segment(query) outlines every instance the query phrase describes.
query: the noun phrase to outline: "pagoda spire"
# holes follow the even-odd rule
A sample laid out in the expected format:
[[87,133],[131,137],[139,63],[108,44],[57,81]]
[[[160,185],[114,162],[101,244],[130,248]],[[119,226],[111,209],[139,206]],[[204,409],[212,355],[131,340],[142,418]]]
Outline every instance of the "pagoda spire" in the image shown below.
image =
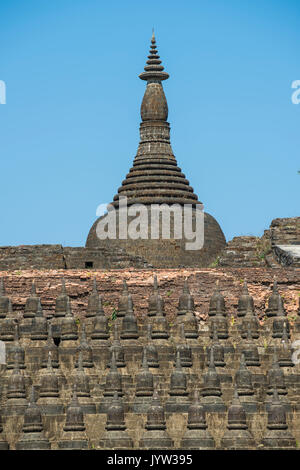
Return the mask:
[[161,64],[163,64],[158,54],[156,43],[155,35],[153,29],[152,35],[150,49],[147,62],[144,68],[144,72],[139,75],[139,78],[148,82],[153,80],[156,81],[161,81],[165,80],[169,78],[169,73],[163,72],[164,68]]

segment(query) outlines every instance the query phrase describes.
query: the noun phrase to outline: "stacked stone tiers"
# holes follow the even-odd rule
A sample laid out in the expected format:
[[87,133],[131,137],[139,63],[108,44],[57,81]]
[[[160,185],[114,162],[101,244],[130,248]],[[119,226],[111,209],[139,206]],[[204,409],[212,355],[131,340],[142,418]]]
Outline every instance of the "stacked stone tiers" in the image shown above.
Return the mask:
[[[251,321],[256,318],[255,303],[244,285],[236,302],[238,307],[234,320],[218,284],[210,300],[208,320],[200,325],[195,316],[193,299],[186,281],[174,307],[174,318],[171,323],[165,313],[165,300],[155,279],[150,298],[133,300],[128,286],[124,283],[118,307],[109,317],[106,302],[100,297],[101,291],[95,282],[88,292],[90,301],[82,319],[72,313],[71,286],[66,282],[57,298],[54,315],[48,317],[46,330],[40,319],[43,297],[39,297],[38,287],[24,293],[25,302],[22,317],[15,314],[11,299],[6,293],[4,284],[0,286],[0,340],[4,334],[6,350],[10,352],[10,368],[1,364],[1,405],[0,448],[60,449],[163,448],[235,449],[295,448],[300,436],[299,426],[300,366],[292,361],[292,342],[300,338],[297,320],[292,324],[286,316],[283,301],[275,283],[266,309],[264,323]],[[148,304],[148,314],[141,317],[136,314],[135,303],[139,300]],[[294,306],[296,318],[300,318],[300,304]]]

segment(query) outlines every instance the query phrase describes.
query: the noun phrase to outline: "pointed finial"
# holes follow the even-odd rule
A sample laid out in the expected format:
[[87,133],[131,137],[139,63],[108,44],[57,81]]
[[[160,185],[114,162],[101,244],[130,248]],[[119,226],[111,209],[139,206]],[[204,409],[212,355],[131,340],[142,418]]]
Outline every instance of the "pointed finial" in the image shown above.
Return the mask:
[[48,354],[47,369],[51,369],[52,371],[52,364],[51,355],[51,351],[49,351]]
[[82,323],[81,336],[81,344],[84,343],[86,343],[87,342],[86,331],[85,323]]
[[117,371],[116,359],[114,350],[112,351],[111,362],[110,367],[110,371]]
[[189,288],[188,282],[188,278],[186,277],[184,281],[183,292],[183,293],[188,294],[190,293]]
[[157,316],[163,316],[163,302],[161,298],[159,297],[157,300]]
[[66,295],[66,290],[65,279],[66,278],[62,277],[61,284],[61,294]]
[[274,295],[275,293],[278,294],[278,286],[276,277],[274,276],[273,291]]
[[287,326],[286,321],[284,321],[283,324],[282,342],[285,343],[289,342],[288,341],[288,339]]
[[157,385],[154,388],[152,399],[152,401],[159,401],[159,397]]
[[71,305],[69,297],[67,297],[66,312],[66,317],[72,317]]
[[128,292],[128,288],[126,280],[123,280],[123,294]]
[[154,275],[154,279],[153,283],[154,291],[156,292],[158,290],[158,286],[157,275]]
[[72,400],[71,401],[70,406],[78,406],[79,404],[77,394],[77,385],[76,382],[73,386]]
[[98,294],[98,290],[97,286],[96,277],[94,277],[93,282],[93,286],[92,293],[94,294]]
[[31,296],[35,297],[36,295],[36,287],[34,279],[32,282],[31,291]]
[[36,316],[41,317],[43,317],[43,313],[40,299],[38,299],[38,303],[37,308]]
[[147,350],[145,346],[143,349],[143,350],[142,368],[145,370],[149,370],[147,356]]
[[52,328],[51,323],[52,322],[48,321],[48,329],[47,327],[48,333],[48,340],[52,340]]
[[147,62],[144,68],[145,71],[139,75],[139,78],[148,82],[151,80],[163,81],[169,78],[169,74],[163,72],[164,68],[161,64],[160,56],[158,54],[156,43],[155,35],[153,29],[151,40],[150,50]]
[[278,309],[277,316],[285,316],[283,300],[281,296],[279,296],[278,301]]
[[245,356],[243,352],[241,355],[240,363],[240,367],[244,369],[244,368],[248,367],[246,365]]
[[131,294],[129,294],[128,297],[127,312],[127,313],[132,314],[133,312],[133,302]]
[[81,349],[79,350],[78,365],[78,370],[82,371],[83,369],[83,353]]
[[18,342],[20,338],[19,331],[19,324],[20,323],[16,322],[15,327],[15,336],[14,338],[15,342]]
[[215,369],[214,358],[214,352],[212,347],[210,350],[210,356],[209,369]]
[[182,369],[181,360],[180,352],[177,348],[176,357],[176,370],[180,370]]
[[153,339],[151,337],[152,330],[152,326],[149,322],[147,325],[147,339],[149,340]]
[[243,294],[248,295],[249,295],[248,287],[246,279],[245,279],[243,284],[243,288],[242,290]]
[[106,315],[104,313],[102,302],[102,298],[99,294],[98,301],[98,308],[96,312],[96,316],[102,316]]
[[198,403],[199,405],[199,392],[196,388],[194,391],[193,400],[193,404],[197,405]]

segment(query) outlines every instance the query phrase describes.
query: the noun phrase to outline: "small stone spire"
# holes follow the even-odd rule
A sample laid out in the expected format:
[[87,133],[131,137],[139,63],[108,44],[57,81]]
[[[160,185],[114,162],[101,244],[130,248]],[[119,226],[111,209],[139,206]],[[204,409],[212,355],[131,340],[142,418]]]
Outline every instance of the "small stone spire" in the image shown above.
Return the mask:
[[162,308],[163,310],[164,308],[164,302],[162,298],[159,293],[158,286],[157,277],[155,274],[154,276],[153,291],[148,300],[148,315],[149,317],[157,315],[157,314],[159,307],[159,302],[161,302]]
[[15,355],[14,368],[12,374],[8,379],[7,394],[7,399],[25,399],[26,397],[26,393],[24,375],[21,373],[18,359],[18,355],[17,354]]
[[266,316],[269,317],[276,316],[278,311],[279,306],[280,298],[281,297],[278,291],[278,287],[276,278],[274,276],[274,281],[271,295],[270,296],[268,302],[268,307],[266,310]]
[[252,373],[247,367],[244,354],[242,352],[241,356],[239,369],[237,371],[235,375],[235,384],[238,392],[240,396],[250,396],[254,395],[254,391],[252,381]]
[[282,367],[294,367],[294,363],[292,359],[292,350],[291,345],[289,339],[287,327],[287,323],[285,320],[283,323],[283,329],[281,341],[282,346],[279,351],[279,358],[278,362],[281,368]]
[[277,314],[274,319],[273,322],[273,332],[272,337],[275,338],[282,338],[283,334],[283,328],[284,322],[286,325],[286,329],[288,337],[290,337],[290,326],[284,310],[283,300],[281,296],[278,299],[278,309]]
[[65,317],[67,312],[69,299],[69,296],[67,295],[65,281],[64,276],[61,281],[61,292],[59,296],[56,299],[55,313],[54,316],[57,317]]
[[171,375],[170,382],[170,392],[169,392],[171,396],[185,396],[188,394],[187,391],[187,382],[186,375],[183,371],[181,363],[181,360],[180,353],[177,349],[176,358],[176,366]]
[[74,341],[78,339],[78,328],[75,320],[71,310],[71,305],[69,297],[67,297],[66,304],[66,314],[64,318],[62,318],[61,323],[61,341],[72,340]]
[[120,337],[123,339],[137,339],[139,335],[138,332],[137,320],[133,312],[133,302],[132,297],[129,293],[128,297],[128,301],[127,310],[122,322],[122,327]]
[[276,347],[274,350],[272,365],[267,374],[268,388],[267,394],[272,395],[274,391],[274,389],[276,389],[278,394],[285,395],[287,394],[287,391],[285,381],[285,377],[283,372],[278,363],[278,357]]
[[83,412],[78,400],[76,387],[74,384],[72,398],[67,410],[66,422],[64,427],[64,431],[85,431],[85,426]]
[[25,351],[23,347],[21,345],[19,340],[20,338],[19,327],[19,323],[17,322],[13,325],[14,327],[14,341],[12,345],[6,349],[6,365],[7,369],[12,369],[14,368],[15,358],[17,357],[18,362],[20,369],[24,369],[26,368],[25,363]]
[[[80,344],[78,348],[77,349],[77,354],[78,356],[80,351],[82,352],[83,362],[83,367],[90,368],[94,367],[93,356],[92,349],[88,342],[86,334],[86,330],[85,323],[82,323],[81,332]],[[78,367],[78,359],[75,364],[75,367]]]
[[50,352],[52,364],[53,369],[54,368],[58,368],[59,366],[59,357],[58,348],[55,344],[53,338],[51,321],[48,321],[47,330],[48,331],[47,342],[43,349],[43,353],[42,366],[43,368],[47,367],[48,358],[49,356],[49,352]]
[[222,314],[225,315],[225,300],[223,295],[221,294],[219,284],[219,280],[217,280],[216,283],[215,289],[212,296],[211,295],[209,306],[209,316],[214,316],[218,313],[217,312]]
[[20,439],[16,444],[16,450],[50,450],[51,446],[49,440],[45,438],[43,431],[43,427],[42,418],[40,407],[36,404],[35,393],[35,389],[33,385],[31,388],[28,405],[25,411],[23,429],[23,433]]
[[222,395],[219,375],[217,374],[214,362],[214,352],[213,348],[211,348],[210,353],[210,360],[208,370],[203,376],[203,388],[202,393],[203,397],[208,396],[220,397]]
[[35,316],[32,320],[31,331],[31,337],[30,335],[31,340],[47,340],[48,334],[48,329],[47,320],[46,318],[43,314],[41,303],[39,298],[38,297],[38,302],[37,311]]
[[221,447],[225,449],[233,450],[238,449],[254,449],[256,445],[254,440],[248,429],[246,418],[246,413],[244,408],[240,401],[237,389],[235,385],[233,399],[231,404],[228,410],[228,420],[227,429],[224,434],[221,440]]
[[104,392],[104,396],[113,396],[114,392],[117,391],[120,396],[123,395],[122,390],[122,377],[120,373],[118,371],[116,362],[115,353],[116,352],[112,351],[111,356],[110,369],[106,376],[106,379]]
[[[184,323],[180,323],[179,328],[180,343],[176,346],[176,352],[177,350],[180,354],[181,364],[183,367],[191,367],[193,362],[192,359],[192,352],[191,348],[187,343],[185,335],[185,327]],[[175,365],[176,363],[176,356],[175,358]]]
[[247,282],[245,279],[243,286],[241,294],[239,298],[238,305],[238,316],[241,317],[246,315],[248,309],[250,308],[251,311],[254,311],[254,303],[252,295],[251,297],[248,290]]
[[[116,322],[114,325],[114,339],[110,348],[111,357],[112,357],[112,353],[114,353],[116,361],[117,367],[125,367],[124,353],[123,348],[119,339],[118,326]],[[110,363],[109,362],[108,367],[110,367]]]
[[208,363],[210,360],[210,352],[212,348],[213,350],[214,362],[215,366],[219,367],[223,367],[226,366],[224,356],[225,358],[225,353],[223,345],[220,343],[217,332],[217,327],[215,323],[213,323],[212,327],[213,331],[213,335],[212,342],[211,346],[207,348],[207,355]]
[[184,435],[182,439],[180,444],[180,448],[187,449],[203,450],[207,449],[211,449],[215,448],[215,444],[214,440],[208,431],[206,421],[204,408],[199,400],[199,394],[198,390],[195,390],[193,400],[188,410],[188,417],[187,430]]
[[36,403],[36,395],[34,386],[32,386],[30,392],[28,406],[25,412],[24,419],[23,432],[41,432],[43,429],[42,419],[41,412],[39,408]]
[[253,341],[252,333],[251,328],[249,323],[247,326],[247,339],[242,342],[241,348],[241,353],[243,353],[245,358],[246,365],[249,366],[260,366],[259,354],[258,349],[256,345]]
[[169,330],[168,323],[164,314],[161,300],[159,298],[158,302],[158,306],[157,315],[153,318],[152,323],[152,336],[151,334],[152,339],[168,339],[169,337]]
[[141,371],[137,374],[136,379],[136,396],[152,396],[153,392],[153,376],[151,372],[149,370],[147,356],[147,350],[145,346],[143,349],[143,354]]
[[52,368],[51,351],[49,351],[48,354],[48,359],[47,366],[46,370],[44,374],[41,378],[40,393],[40,397],[43,398],[58,398],[59,396],[59,390],[58,379]]
[[215,312],[210,319],[210,337],[213,338],[213,331],[215,327],[216,329],[218,338],[223,339],[227,339],[229,335],[228,330],[228,322],[226,318],[225,317],[225,306],[223,309],[223,302],[221,296],[216,296],[214,304],[214,312]]
[[98,306],[93,324],[93,329],[91,335],[91,339],[94,340],[105,340],[109,339],[108,319],[104,312],[102,304],[102,298],[100,295],[98,298]]
[[84,416],[82,408],[78,400],[76,388],[74,384],[72,398],[66,412],[66,421],[63,429],[64,429],[63,437],[61,439],[58,444],[58,448],[62,450],[87,450],[89,447],[89,443],[85,432],[86,426],[85,428]]
[[227,428],[230,429],[247,429],[248,427],[246,421],[246,414],[244,409],[242,405],[241,404],[236,386],[235,385],[233,399],[228,411],[228,423]]
[[178,309],[177,314],[180,315],[184,315],[188,312],[194,312],[194,300],[190,293],[188,282],[188,278],[185,278],[183,289],[181,294],[179,298]]
[[89,296],[88,300],[88,304],[86,314],[86,318],[88,318],[95,317],[98,310],[99,304],[99,295],[97,286],[96,277],[94,277],[93,282],[92,290]]
[[252,338],[256,338],[256,340],[259,336],[259,325],[253,306],[253,302],[250,302],[248,298],[248,302],[245,310],[246,312],[244,316],[243,316],[241,328],[242,332],[242,338],[246,338],[247,334],[248,326],[250,327],[252,335]]
[[118,302],[117,317],[124,317],[127,311],[128,305],[128,295],[129,297],[128,287],[126,281],[127,280],[123,280],[123,289],[120,297]]
[[106,449],[129,449],[133,447],[133,442],[127,433],[126,429],[124,411],[124,407],[122,401],[119,396],[117,392],[114,392],[112,400],[107,411],[107,419],[105,428],[106,430],[104,434],[101,438],[99,442],[99,447]]
[[113,398],[111,404],[108,409],[107,413],[107,417],[106,430],[110,431],[113,430],[117,430],[122,431],[126,429],[125,421],[124,416],[124,408],[122,402],[122,401],[118,395],[118,391],[114,391]]
[[147,346],[146,344],[147,356],[148,366],[151,367],[155,367],[155,368],[159,367],[158,356],[157,348],[155,344],[153,344],[152,337],[152,326],[149,322],[147,325]]
[[173,441],[169,436],[166,431],[166,425],[164,408],[161,403],[158,393],[157,387],[155,387],[152,398],[151,403],[147,412],[147,419],[145,427],[146,431],[142,437],[139,443],[139,448],[146,448],[150,449],[157,448],[161,449],[173,447]]

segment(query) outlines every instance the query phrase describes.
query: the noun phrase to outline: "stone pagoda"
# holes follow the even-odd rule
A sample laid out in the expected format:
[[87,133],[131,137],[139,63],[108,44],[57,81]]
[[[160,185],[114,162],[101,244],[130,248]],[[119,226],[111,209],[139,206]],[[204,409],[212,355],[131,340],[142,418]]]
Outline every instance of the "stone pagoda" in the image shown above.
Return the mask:
[[[170,211],[170,238],[164,238],[160,222],[156,237],[151,236],[151,221],[152,215],[151,206],[165,204],[170,207],[176,203],[182,210],[184,205],[189,204],[193,211],[193,230],[195,230],[196,218],[196,208],[203,207],[186,177],[177,164],[170,142],[170,126],[167,121],[168,115],[168,107],[162,84],[163,81],[169,79],[169,74],[165,72],[158,54],[154,32],[151,41],[150,51],[144,71],[138,77],[147,83],[141,107],[140,141],[133,165],[115,196],[111,205],[116,211],[116,239],[100,239],[97,235],[98,223],[105,224],[109,216],[109,212],[96,220],[89,233],[85,247],[92,249],[99,248],[122,250],[132,256],[141,256],[154,267],[207,266],[214,261],[225,245],[225,238],[219,225],[211,215],[204,213],[204,246],[200,249],[186,249],[186,243],[190,241],[185,236],[185,231],[182,224],[182,238],[176,238],[173,224],[174,218],[174,212]],[[146,212],[145,217],[145,231],[143,238],[131,239],[127,234],[128,225],[135,217],[126,211],[134,204],[143,204]],[[120,221],[125,214],[127,222]],[[126,197],[127,208],[123,209]]]

